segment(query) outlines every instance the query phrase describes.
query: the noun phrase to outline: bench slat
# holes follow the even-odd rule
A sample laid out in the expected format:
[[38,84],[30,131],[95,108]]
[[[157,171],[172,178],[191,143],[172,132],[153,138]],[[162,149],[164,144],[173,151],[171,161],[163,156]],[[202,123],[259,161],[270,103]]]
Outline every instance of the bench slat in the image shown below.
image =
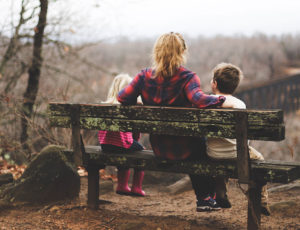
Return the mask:
[[[214,160],[195,162],[197,161],[177,161],[161,159],[155,157],[152,151],[146,150],[141,151],[129,154],[117,154],[115,153],[111,154],[103,153],[99,146],[86,146],[85,149],[89,159],[85,164],[94,165],[92,164],[99,165],[124,166],[132,168],[142,168],[146,170],[168,172],[195,174],[203,174],[216,176],[219,175],[228,176],[236,179],[238,178],[237,171],[237,163],[233,160],[222,160],[212,161]],[[251,161],[251,167],[255,176],[268,182],[277,183],[287,183],[300,178],[300,164],[298,163],[289,164],[284,162],[266,161]]]
[[[203,123],[174,122],[158,121],[129,120],[125,119],[93,118],[95,117],[80,117],[80,128],[84,129],[95,130],[125,131],[137,131],[143,133],[166,134],[180,136],[199,136],[213,137],[236,138],[235,124],[225,124]],[[248,139],[253,140],[268,140],[279,141],[284,139],[285,133],[285,129],[283,125],[275,125],[266,127],[264,126],[255,126],[253,125],[248,127]],[[70,117],[56,116],[50,116],[50,122],[51,126],[56,127],[71,128],[71,121]]]
[[74,107],[80,107],[80,117],[91,117],[119,119],[145,120],[154,121],[184,122],[188,121],[192,123],[202,123],[225,124],[236,124],[234,112],[241,111],[248,113],[248,121],[249,125],[258,125],[271,126],[283,123],[283,114],[282,110],[250,110],[228,109],[204,109],[180,107],[169,107],[147,106],[127,106],[104,104],[79,104],[49,103],[49,111],[52,116],[71,116]]

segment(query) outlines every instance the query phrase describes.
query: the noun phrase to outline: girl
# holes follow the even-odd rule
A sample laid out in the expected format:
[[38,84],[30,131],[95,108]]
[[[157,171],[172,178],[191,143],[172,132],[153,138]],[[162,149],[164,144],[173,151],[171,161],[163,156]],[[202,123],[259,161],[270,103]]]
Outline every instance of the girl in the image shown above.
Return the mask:
[[[158,38],[153,49],[153,68],[148,68],[143,70],[134,78],[132,82],[119,93],[118,100],[123,104],[135,104],[140,94],[144,105],[170,106],[193,107],[203,108],[215,106],[219,106],[225,101],[225,97],[210,96],[203,93],[200,88],[200,79],[195,73],[182,66],[185,61],[185,56],[187,49],[184,39],[181,34],[172,32],[163,35]],[[150,137],[150,142],[155,155],[161,157],[169,159],[178,160],[188,159],[191,160],[199,160],[206,152],[205,142],[203,138],[185,137],[161,135],[156,135],[152,134]],[[195,192],[197,200],[197,211],[209,211],[220,210],[220,208],[210,194],[214,189],[214,180],[212,177],[197,175],[189,175]]]
[[[102,131],[98,131],[98,139],[100,144],[103,151],[108,152],[114,152],[118,153],[125,152],[127,153],[145,149],[141,144],[137,143],[140,136],[140,133],[123,132]],[[134,172],[133,181],[131,189],[129,188],[128,183],[130,175],[130,171],[129,168],[123,168],[119,167],[117,175],[118,183],[116,193],[122,195],[145,196],[145,193],[142,189],[142,183],[144,176],[144,171],[135,169]],[[107,100],[103,103],[119,104],[117,98],[118,92],[130,83],[132,79],[128,74],[118,74],[114,79],[108,93]]]

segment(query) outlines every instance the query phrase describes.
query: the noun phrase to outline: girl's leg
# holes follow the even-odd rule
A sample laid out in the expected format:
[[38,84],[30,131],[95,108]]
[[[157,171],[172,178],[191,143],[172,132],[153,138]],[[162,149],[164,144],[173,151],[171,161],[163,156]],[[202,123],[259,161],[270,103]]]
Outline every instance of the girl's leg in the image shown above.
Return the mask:
[[[131,190],[131,195],[136,196],[145,196],[145,192],[142,189],[142,184],[144,176],[144,171],[142,170],[134,169],[134,173],[133,178]],[[138,141],[134,140],[131,146],[128,150],[128,152],[133,152],[143,150],[144,148]]]
[[131,191],[131,190],[128,185],[128,183],[130,175],[130,171],[129,169],[119,168],[118,171],[117,175],[118,181],[117,190],[116,188],[116,193],[122,195],[130,195]]
[[[127,167],[126,169],[122,168],[118,168],[118,185],[116,191],[117,194],[124,195],[128,195],[145,196],[145,192],[142,189],[142,183],[144,176],[144,171],[139,170],[135,170],[134,174],[133,181],[132,189],[129,188],[128,183],[130,175],[130,171]],[[110,145],[101,145],[103,151],[117,153],[127,153],[142,150],[145,148],[140,144],[137,141],[133,140],[133,143],[129,149],[126,149],[121,147]]]
[[135,169],[134,172],[133,181],[131,190],[131,194],[135,196],[145,196],[145,192],[142,189],[142,184],[144,176],[144,171],[142,170]]
[[[129,168],[120,168],[119,166],[117,176],[118,180],[118,184],[117,186],[116,193],[122,195],[129,195],[131,191],[131,190],[128,186],[129,176],[130,178],[130,172]],[[126,149],[121,147],[116,146],[107,144],[102,144],[101,147],[104,152],[113,153],[119,153],[126,152]]]

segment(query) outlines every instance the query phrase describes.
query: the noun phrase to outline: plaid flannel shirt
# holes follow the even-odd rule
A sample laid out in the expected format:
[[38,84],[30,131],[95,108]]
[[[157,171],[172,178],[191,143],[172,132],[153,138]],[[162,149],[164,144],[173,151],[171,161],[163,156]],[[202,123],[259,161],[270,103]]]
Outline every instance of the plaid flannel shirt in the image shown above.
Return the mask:
[[[181,66],[175,75],[167,79],[158,76],[158,77],[153,78],[155,71],[151,69],[144,69],[137,75],[129,85],[119,92],[118,99],[120,103],[129,105],[136,104],[138,96],[141,96],[144,105],[170,106],[193,107],[204,108],[217,106],[222,104],[226,99],[222,96],[217,97],[204,94],[200,88],[200,78],[194,73]],[[199,138],[187,137],[181,137],[165,135],[156,135],[152,134],[150,137],[150,142],[154,152],[157,156],[169,159],[177,160],[186,158],[193,154],[198,154],[197,151],[200,151],[197,145]]]

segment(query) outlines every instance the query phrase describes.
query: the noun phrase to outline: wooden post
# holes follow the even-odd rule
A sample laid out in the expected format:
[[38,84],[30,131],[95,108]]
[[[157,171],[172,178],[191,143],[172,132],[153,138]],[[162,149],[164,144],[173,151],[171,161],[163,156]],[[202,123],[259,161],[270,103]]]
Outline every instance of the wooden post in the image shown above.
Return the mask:
[[76,166],[82,165],[82,155],[81,151],[80,132],[80,105],[73,105],[72,109],[71,110],[71,116],[72,134],[72,144],[74,155],[74,162]]
[[251,176],[250,159],[248,145],[247,131],[248,127],[248,116],[246,112],[236,112],[236,125],[237,147],[237,157],[238,179],[239,183],[248,184],[248,219],[247,223],[249,230],[260,229],[260,211],[261,191],[261,187],[258,183],[254,183],[251,180]]
[[90,158],[88,154],[86,153],[84,144],[83,139],[81,133],[80,136],[80,145],[82,157],[82,166],[86,168],[87,170],[89,160]]
[[88,199],[87,204],[88,202],[88,207],[92,209],[98,209],[99,197],[99,167],[97,166],[93,166],[89,165],[87,169],[88,173]]
[[248,214],[247,229],[250,230],[255,230],[260,229],[261,217],[261,197],[262,185],[259,183],[253,183],[249,185],[248,194]]
[[250,163],[248,147],[248,139],[247,135],[248,123],[248,116],[246,112],[236,112],[235,117],[236,115],[236,126],[237,146],[237,159],[238,177],[239,183],[249,184],[250,180]]

